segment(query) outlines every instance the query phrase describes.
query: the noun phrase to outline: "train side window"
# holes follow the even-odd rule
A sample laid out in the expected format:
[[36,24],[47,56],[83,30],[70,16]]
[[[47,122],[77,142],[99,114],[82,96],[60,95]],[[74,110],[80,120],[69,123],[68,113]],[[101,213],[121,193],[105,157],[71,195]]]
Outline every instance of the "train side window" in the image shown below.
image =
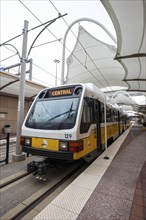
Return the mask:
[[89,105],[87,100],[84,101],[84,106],[82,116],[81,124],[80,129],[80,133],[84,133],[87,132],[90,126],[93,122],[94,117],[92,116],[94,116],[93,111],[94,106],[93,105]]
[[114,110],[111,109],[111,122],[114,122]]
[[106,118],[107,122],[111,122],[111,110],[108,106],[106,109]]
[[99,111],[98,113],[99,110],[98,108],[99,106],[99,104],[97,100],[95,100],[94,107],[94,113],[93,118],[94,116],[94,122],[96,123],[98,120]]
[[102,103],[100,103],[100,117],[101,115],[100,119],[100,123],[104,123],[104,104]]
[[115,111],[114,114],[114,121],[116,121],[117,123],[118,119],[118,111]]

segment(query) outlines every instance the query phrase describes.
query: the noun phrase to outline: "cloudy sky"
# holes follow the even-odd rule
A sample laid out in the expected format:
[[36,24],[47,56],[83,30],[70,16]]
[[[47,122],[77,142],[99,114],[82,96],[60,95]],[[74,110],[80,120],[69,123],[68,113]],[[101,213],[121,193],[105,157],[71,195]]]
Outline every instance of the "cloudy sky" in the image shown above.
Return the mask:
[[[57,17],[60,12],[62,16],[67,13],[67,15],[62,17],[58,19],[46,29],[42,33],[38,38],[35,43],[33,48],[32,48],[28,59],[33,59],[33,69],[32,73],[33,80],[38,82],[47,86],[55,86],[56,65],[54,61],[56,59],[60,61],[57,65],[57,82],[59,86],[60,80],[62,52],[63,44],[62,46],[63,39],[65,32],[70,24],[76,20],[84,17],[93,19],[99,22],[108,29],[108,30],[116,39],[115,31],[111,21],[108,15],[101,2],[98,0],[91,1],[91,0],[82,1],[76,0],[75,1],[69,0],[64,1],[62,0],[51,0],[53,1],[48,0],[42,1],[44,0],[0,0],[1,8],[1,37],[0,41],[3,43],[17,36],[22,34],[22,30],[24,26],[24,20],[27,20],[29,23],[28,30],[30,30],[28,33],[28,41],[27,50],[28,52],[32,43],[36,37],[44,27],[44,26],[31,30],[41,24],[51,20]],[[1,54],[0,61],[1,59],[0,67],[7,67],[19,63],[20,59],[13,46],[15,46],[21,55],[22,51],[22,36],[15,38],[7,43],[12,45],[5,45],[1,46]],[[91,34],[100,40],[101,40],[114,46],[114,43],[104,31],[98,26],[89,22],[80,22],[80,24]],[[69,56],[74,47],[76,40],[77,33],[79,24],[77,22],[72,28],[67,37],[66,48],[66,58]],[[14,74],[18,74],[18,68],[13,68],[10,72]],[[27,65],[27,69],[29,68]]]

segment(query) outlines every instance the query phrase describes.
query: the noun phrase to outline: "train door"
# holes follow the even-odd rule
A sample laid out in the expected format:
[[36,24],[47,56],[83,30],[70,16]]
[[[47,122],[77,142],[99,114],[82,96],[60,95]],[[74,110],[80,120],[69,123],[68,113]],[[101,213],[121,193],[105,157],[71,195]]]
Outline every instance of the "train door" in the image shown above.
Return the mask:
[[96,141],[97,148],[97,152],[100,152],[101,150],[101,138],[100,123],[100,102],[97,100],[95,100],[94,105],[94,117],[96,125],[96,139],[97,143]]

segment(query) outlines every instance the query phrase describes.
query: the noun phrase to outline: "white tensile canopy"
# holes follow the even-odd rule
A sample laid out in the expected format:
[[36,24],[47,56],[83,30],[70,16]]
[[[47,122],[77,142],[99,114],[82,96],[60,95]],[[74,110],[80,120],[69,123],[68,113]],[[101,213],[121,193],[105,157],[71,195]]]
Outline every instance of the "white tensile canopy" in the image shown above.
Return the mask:
[[[125,72],[122,66],[118,61],[114,60],[114,58],[116,54],[116,49],[114,46],[106,44],[98,40],[91,35],[81,26],[79,26],[79,30],[76,44],[72,53],[68,58],[67,61],[67,66],[68,66],[66,82],[69,83],[81,82],[84,83],[92,82],[93,83],[100,89],[104,91],[113,91],[118,89],[122,87],[124,90],[128,89],[128,84],[122,81],[125,75]],[[116,89],[113,88],[115,87]]]
[[116,59],[121,63],[125,70],[125,74],[124,81],[128,83],[128,91],[137,91],[146,92],[146,1],[141,0],[131,1],[130,0],[124,1],[114,1],[110,0],[106,1],[101,1],[109,14],[113,22],[116,31],[117,37],[117,48]]
[[[118,91],[125,91],[125,95],[122,95],[123,99],[120,96],[116,101],[120,103],[127,103],[126,91],[133,97],[143,95],[146,97],[146,24],[145,20],[146,16],[146,1],[138,0],[140,1],[129,1],[131,0],[123,1],[101,0],[101,1],[109,14],[113,22],[116,31],[117,37],[117,48],[112,45],[105,44],[94,37],[89,33],[81,26],[79,26],[78,37],[74,49],[71,54],[67,59],[67,72],[66,83],[72,83],[79,82],[86,83],[91,82],[93,83],[104,92],[111,96]],[[134,100],[129,98],[130,105],[135,105]]]

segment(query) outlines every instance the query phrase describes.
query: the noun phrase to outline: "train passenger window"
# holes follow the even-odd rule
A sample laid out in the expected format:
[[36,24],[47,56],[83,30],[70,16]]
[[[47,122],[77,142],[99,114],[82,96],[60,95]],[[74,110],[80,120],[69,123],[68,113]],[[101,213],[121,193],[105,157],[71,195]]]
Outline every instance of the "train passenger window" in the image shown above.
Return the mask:
[[111,110],[108,106],[106,110],[106,118],[107,122],[111,122]]
[[84,104],[83,116],[82,119],[83,119],[83,123],[89,123],[93,121],[93,108],[91,106],[90,107],[86,101]]
[[113,109],[111,112],[112,122],[116,121],[115,120],[115,111]]
[[116,121],[117,123],[118,119],[118,111],[114,111],[114,121]]
[[101,115],[100,119],[100,123],[104,123],[104,104],[102,103],[100,103],[100,117]]
[[98,106],[99,108],[99,104],[97,100],[95,100],[94,111],[94,117],[93,115],[95,123],[99,120],[98,116],[99,114],[98,109],[99,111]]
[[94,119],[93,114],[94,116],[93,111],[94,106],[93,105],[89,105],[87,101],[88,100],[85,100],[84,105],[82,117],[80,129],[80,133],[84,133],[87,132],[91,124],[93,123]]

